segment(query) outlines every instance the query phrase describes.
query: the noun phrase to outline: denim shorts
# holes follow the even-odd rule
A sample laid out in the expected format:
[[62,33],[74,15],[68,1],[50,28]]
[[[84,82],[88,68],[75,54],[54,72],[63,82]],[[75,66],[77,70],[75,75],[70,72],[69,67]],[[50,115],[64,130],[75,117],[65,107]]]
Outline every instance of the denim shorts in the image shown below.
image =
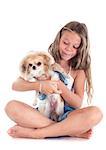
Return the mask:
[[[64,108],[64,114],[63,114],[60,116],[59,117],[57,121],[58,122],[59,122],[65,119],[66,117],[67,119],[68,114],[73,111],[75,110],[75,108],[67,105],[65,105]],[[35,109],[38,110],[38,108]]]
[[67,119],[68,114],[73,111],[75,110],[75,108],[67,105],[65,105],[64,108],[64,115],[63,113],[60,117],[59,115],[58,122],[59,122],[65,119],[66,117]]

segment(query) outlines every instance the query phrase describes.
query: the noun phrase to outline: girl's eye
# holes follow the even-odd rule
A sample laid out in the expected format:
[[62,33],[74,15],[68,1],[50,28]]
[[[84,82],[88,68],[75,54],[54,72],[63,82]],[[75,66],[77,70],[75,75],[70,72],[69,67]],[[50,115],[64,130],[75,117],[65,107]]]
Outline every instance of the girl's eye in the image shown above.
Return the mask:
[[41,62],[39,62],[38,61],[37,66],[40,66],[41,64]]
[[66,45],[68,45],[68,43],[64,41],[63,43]]

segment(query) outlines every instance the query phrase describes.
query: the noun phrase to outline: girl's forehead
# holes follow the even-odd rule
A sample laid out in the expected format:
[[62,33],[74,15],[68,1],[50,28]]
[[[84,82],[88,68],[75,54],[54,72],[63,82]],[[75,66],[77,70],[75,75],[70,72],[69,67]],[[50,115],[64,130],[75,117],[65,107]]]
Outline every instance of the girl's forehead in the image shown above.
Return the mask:
[[63,39],[70,40],[72,39],[77,41],[80,42],[81,42],[81,38],[76,32],[72,31],[67,31],[67,30],[63,32],[62,37]]

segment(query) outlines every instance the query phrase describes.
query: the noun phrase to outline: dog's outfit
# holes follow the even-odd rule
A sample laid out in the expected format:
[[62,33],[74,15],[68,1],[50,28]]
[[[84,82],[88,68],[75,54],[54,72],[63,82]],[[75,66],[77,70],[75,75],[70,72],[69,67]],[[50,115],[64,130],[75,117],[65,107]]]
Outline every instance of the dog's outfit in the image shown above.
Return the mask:
[[[57,71],[54,72],[57,72],[59,75],[59,77],[62,82],[66,85],[69,90],[73,90],[73,84],[74,80],[70,74],[67,74],[67,76],[63,74],[65,73],[61,73]],[[64,115],[63,113],[60,117],[59,115],[58,121],[61,121],[65,119],[69,113],[73,111],[74,109],[75,111],[75,108],[70,106],[65,102],[64,109]]]
[[[56,75],[57,74],[60,80],[66,85],[69,90],[72,90],[73,88],[73,84],[74,80],[71,75],[67,74],[66,76],[64,73],[60,73],[59,71],[54,71]],[[63,114],[59,116],[58,121],[61,121],[65,119],[69,113],[73,111],[74,109],[75,111],[75,108],[70,106],[65,102],[64,107],[64,114]],[[40,100],[45,101],[45,100],[47,96],[47,95],[44,94],[39,92],[39,96],[38,94]],[[37,107],[36,109],[38,109]]]

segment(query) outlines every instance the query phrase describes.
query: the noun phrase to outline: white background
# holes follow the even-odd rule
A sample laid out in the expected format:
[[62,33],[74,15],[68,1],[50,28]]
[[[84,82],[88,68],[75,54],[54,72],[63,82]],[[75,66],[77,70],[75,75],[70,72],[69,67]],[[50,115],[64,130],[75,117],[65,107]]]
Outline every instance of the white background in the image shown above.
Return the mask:
[[[105,0],[87,0],[89,1],[83,0],[35,0],[0,0],[0,148],[7,149],[7,148],[12,150],[25,149],[63,149],[61,148],[68,149],[104,149],[101,147],[106,147],[105,140],[106,129],[105,128],[106,123],[105,119],[106,109],[105,107],[106,103],[106,92],[105,88],[106,80],[106,71],[105,67],[106,63],[106,28],[105,13],[106,15],[105,6]],[[4,107],[9,100],[16,98],[22,100],[27,102],[25,103],[32,103],[32,98],[34,93],[30,92],[13,92],[11,89],[11,85],[13,81],[17,78],[18,74],[18,68],[20,60],[24,57],[28,51],[33,50],[47,50],[48,46],[52,43],[57,33],[64,25],[71,21],[77,21],[84,22],[88,27],[91,46],[92,67],[92,71],[94,88],[95,92],[94,91],[93,105],[99,106],[103,112],[104,118],[98,126],[94,128],[94,134],[90,140],[85,140],[70,138],[40,140],[18,139],[14,139],[8,136],[6,132],[9,127],[14,124],[5,114]]]

